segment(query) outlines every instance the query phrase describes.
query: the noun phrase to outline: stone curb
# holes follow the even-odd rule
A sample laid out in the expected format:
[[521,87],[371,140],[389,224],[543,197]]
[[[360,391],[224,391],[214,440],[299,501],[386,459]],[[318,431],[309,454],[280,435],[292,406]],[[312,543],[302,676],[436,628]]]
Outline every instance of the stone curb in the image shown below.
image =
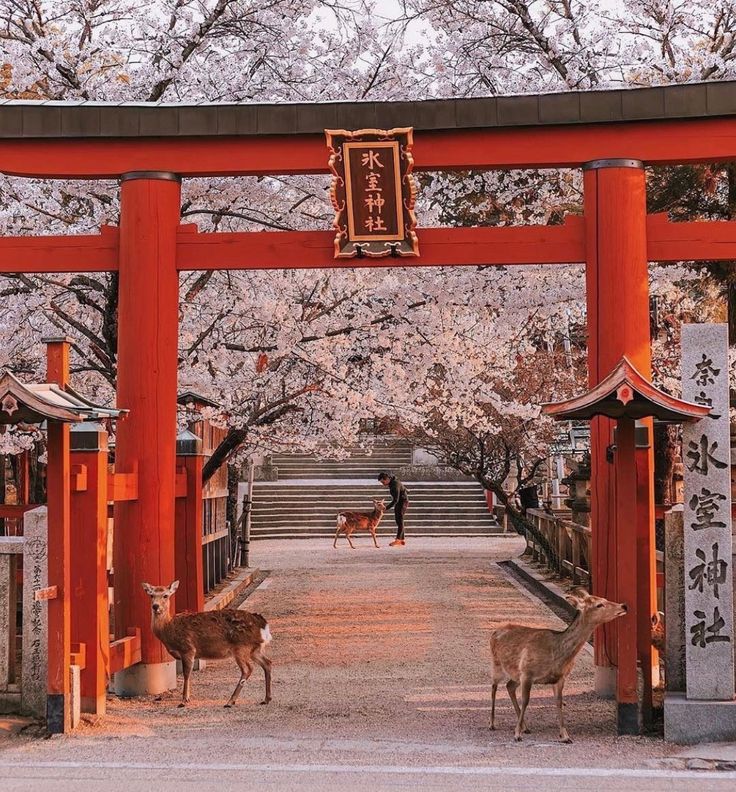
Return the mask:
[[215,594],[205,602],[204,609],[206,611],[220,610],[230,605],[243,590],[250,586],[254,579],[259,574],[259,570],[255,568],[239,569],[230,580]]

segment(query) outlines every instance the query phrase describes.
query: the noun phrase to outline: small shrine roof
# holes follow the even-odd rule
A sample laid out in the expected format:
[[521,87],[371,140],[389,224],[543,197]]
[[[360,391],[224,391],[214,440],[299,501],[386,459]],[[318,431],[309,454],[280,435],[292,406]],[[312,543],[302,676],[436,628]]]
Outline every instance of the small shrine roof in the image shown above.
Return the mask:
[[219,408],[221,405],[205,396],[192,390],[186,390],[178,394],[177,399],[178,404],[183,406],[191,404],[207,407]]
[[53,383],[23,383],[10,372],[6,372],[0,375],[0,424],[36,424],[49,420],[71,423],[109,418],[119,418],[128,411],[96,405],[90,402],[70,388],[63,388]]
[[662,422],[676,423],[697,421],[709,414],[711,407],[680,400],[658,389],[635,368],[627,358],[623,357],[612,371],[596,386],[584,394],[562,402],[543,404],[542,412],[558,420],[591,419],[596,416],[640,419],[646,417],[653,417]]

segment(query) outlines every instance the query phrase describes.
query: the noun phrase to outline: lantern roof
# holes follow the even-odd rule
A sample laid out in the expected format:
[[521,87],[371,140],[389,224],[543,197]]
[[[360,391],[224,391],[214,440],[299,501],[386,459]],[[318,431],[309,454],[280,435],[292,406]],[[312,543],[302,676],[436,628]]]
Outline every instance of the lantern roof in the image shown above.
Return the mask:
[[122,417],[127,411],[95,405],[69,387],[63,388],[53,383],[23,383],[10,372],[6,372],[0,375],[0,424],[38,424],[48,420],[70,423]]
[[542,412],[558,420],[591,419],[597,415],[616,419],[623,418],[639,419],[651,416],[662,422],[677,423],[698,421],[710,413],[711,407],[680,400],[658,389],[634,367],[626,357],[622,357],[614,369],[597,385],[584,394],[562,402],[543,404]]

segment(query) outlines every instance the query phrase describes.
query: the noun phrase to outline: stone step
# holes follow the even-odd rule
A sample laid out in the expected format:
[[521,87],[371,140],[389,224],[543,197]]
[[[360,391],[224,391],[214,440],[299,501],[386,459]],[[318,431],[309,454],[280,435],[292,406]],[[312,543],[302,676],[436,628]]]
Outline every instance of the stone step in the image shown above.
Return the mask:
[[[296,524],[311,525],[315,524],[324,525],[334,525],[338,515],[320,514],[307,515],[301,514],[275,514],[269,517],[253,517],[252,525],[274,525],[279,524],[290,525]],[[416,514],[412,513],[407,515],[406,522],[410,523],[459,525],[466,523],[475,523],[482,526],[485,522],[493,522],[493,518],[489,515],[466,514],[449,514],[442,516],[430,514]],[[389,515],[389,519],[384,517],[383,522],[393,522],[393,515]]]
[[[255,489],[266,491],[276,491],[281,490],[292,493],[321,491],[328,492],[343,492],[350,491],[362,493],[386,493],[390,490],[377,482],[373,483],[364,479],[344,479],[356,483],[335,482],[329,479],[310,478],[301,481],[283,482],[276,482],[258,481],[254,483]],[[409,492],[436,491],[458,492],[469,491],[483,493],[483,489],[471,482],[424,482],[406,481],[404,483]]]
[[[406,533],[407,537],[418,536],[489,536],[504,535],[499,525],[491,525],[489,526],[467,526],[452,530],[445,527],[422,528],[418,529],[407,527]],[[334,526],[304,528],[282,527],[251,532],[251,540],[267,538],[314,537],[325,537],[334,538],[335,532]],[[381,528],[377,532],[378,537],[394,537],[396,531],[394,527],[386,529]],[[364,531],[352,535],[353,540],[370,539],[370,534]]]
[[[319,515],[335,515],[339,512],[346,511],[370,512],[370,508],[363,504],[342,503],[334,506],[326,505],[321,506],[306,504],[267,504],[254,504],[253,515],[266,518],[270,515],[289,513],[296,514]],[[490,513],[484,504],[451,503],[444,506],[437,506],[433,504],[422,504],[410,503],[409,509],[412,514],[429,514],[441,516],[447,514],[455,515],[460,514],[472,514],[482,516]],[[392,514],[394,510],[388,510],[385,514]]]

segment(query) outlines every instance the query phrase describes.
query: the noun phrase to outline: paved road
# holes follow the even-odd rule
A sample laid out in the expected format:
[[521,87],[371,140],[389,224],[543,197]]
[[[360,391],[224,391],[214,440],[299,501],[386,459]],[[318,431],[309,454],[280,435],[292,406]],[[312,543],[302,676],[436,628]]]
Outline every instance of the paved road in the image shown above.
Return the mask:
[[513,712],[504,694],[500,699],[498,732],[489,732],[488,631],[494,623],[509,619],[555,626],[561,623],[497,569],[496,562],[520,551],[518,539],[417,539],[402,550],[374,549],[363,539],[356,551],[332,549],[330,543],[313,540],[256,543],[253,561],[272,574],[245,604],[268,617],[274,637],[271,653],[275,664],[274,702],[267,707],[255,706],[262,695],[262,677],[255,673],[235,710],[221,708],[238,676],[230,662],[212,663],[194,678],[192,706],[180,711],[175,693],[159,700],[110,701],[108,716],[101,722],[86,722],[74,735],[44,740],[20,737],[0,739],[0,776],[3,790],[139,792],[179,790],[376,790],[636,790],[734,789],[736,773],[679,771],[675,748],[653,738],[616,737],[612,704],[592,696],[592,657],[584,652],[570,678],[567,700],[567,725],[575,741],[571,746],[557,742],[555,710],[549,690],[534,690],[530,714],[532,733],[519,745],[512,740]]

